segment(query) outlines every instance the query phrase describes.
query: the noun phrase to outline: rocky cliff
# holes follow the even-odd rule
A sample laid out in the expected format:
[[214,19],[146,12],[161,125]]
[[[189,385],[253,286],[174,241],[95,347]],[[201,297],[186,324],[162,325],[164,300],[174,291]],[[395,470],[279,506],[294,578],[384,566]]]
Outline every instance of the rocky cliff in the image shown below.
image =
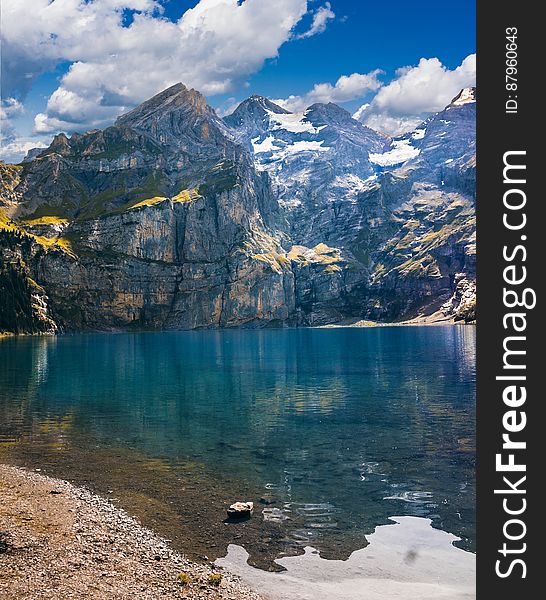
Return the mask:
[[[473,302],[474,103],[454,101],[445,111],[429,119],[413,137],[393,141],[365,127],[336,105],[314,105],[303,114],[292,114],[260,97],[249,98],[227,119],[221,120],[198,93],[178,83],[119,118],[112,127],[80,134],[56,136],[49,148],[32,154],[20,165],[0,165],[0,330],[38,332],[135,328],[180,328],[314,324],[369,317],[394,321],[440,310],[451,316]],[[411,146],[409,159],[393,164],[393,149]]]
[[449,317],[471,320],[475,317],[475,91],[474,87],[463,91],[441,112],[431,117],[413,132],[396,139],[389,139],[363,126],[342,109],[332,104],[312,106],[300,114],[289,114],[263,98],[253,97],[244,102],[224,121],[237,131],[238,138],[253,152],[257,169],[270,173],[276,194],[287,215],[292,243],[310,248],[322,243],[337,249],[338,260],[331,268],[328,283],[308,269],[296,269],[296,301],[302,322],[309,324],[334,322],[346,316],[391,321],[431,315],[438,319]]

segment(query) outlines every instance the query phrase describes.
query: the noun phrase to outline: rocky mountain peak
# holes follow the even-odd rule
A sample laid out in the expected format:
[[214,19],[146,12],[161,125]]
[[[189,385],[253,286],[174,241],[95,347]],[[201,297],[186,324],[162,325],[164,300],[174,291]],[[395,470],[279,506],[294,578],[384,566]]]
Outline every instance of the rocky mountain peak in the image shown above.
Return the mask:
[[177,83],[142,103],[129,112],[121,116],[116,120],[115,125],[144,129],[147,129],[153,121],[162,116],[169,113],[182,111],[193,115],[197,117],[208,114],[212,115],[214,111],[208,106],[204,97],[197,91],[193,89],[188,89],[183,83]]
[[239,105],[239,107],[247,103],[250,105],[255,105],[260,106],[264,109],[272,112],[278,114],[289,114],[289,111],[265,97],[258,95],[253,95],[245,101]]
[[348,121],[353,119],[350,113],[336,104],[330,102],[328,103],[316,103],[308,107],[305,112],[306,117],[310,119],[313,117],[320,117],[337,121]]
[[201,93],[182,84],[178,83],[153,97],[117,119],[115,125],[117,129],[130,129],[160,145],[164,154],[173,165],[180,161],[180,152],[195,159],[200,158],[215,159],[222,156],[234,157],[240,154],[241,149],[232,144],[233,137],[229,129],[208,104]]
[[456,97],[451,100],[451,105],[456,106],[461,106],[467,104],[472,103],[476,101],[476,87],[468,87],[462,89]]
[[[475,275],[475,88],[466,88],[444,109],[404,136],[389,139],[364,126],[336,104],[314,104],[303,112],[291,112],[260,96],[249,97],[222,121],[199,93],[177,83],[120,117],[114,126],[70,136],[58,134],[49,148],[23,166],[0,166],[0,260],[9,263],[15,250],[22,256],[14,276],[28,314],[33,314],[38,285],[58,329],[173,328],[275,324],[325,324],[357,318],[391,321],[442,312],[443,317],[471,318]],[[10,327],[18,331],[26,327],[15,313]]]
[[236,129],[242,128],[251,129],[254,133],[256,129],[261,130],[265,121],[267,121],[270,115],[275,115],[290,114],[288,111],[263,96],[253,95],[239,104],[234,112],[224,118],[224,122],[230,127]]
[[36,147],[28,150],[25,156],[21,162],[23,163],[28,162],[33,160],[38,156],[44,151],[44,147]]
[[[351,113],[330,101],[329,103],[316,103],[307,108],[304,113],[304,118],[318,127],[331,126],[336,130],[341,129],[345,131],[355,131],[372,133],[372,131],[361,123],[352,118]],[[377,132],[373,132],[373,136],[378,136]]]
[[55,135],[48,149],[50,152],[62,155],[64,155],[70,152],[70,142],[68,138],[65,133],[60,133]]

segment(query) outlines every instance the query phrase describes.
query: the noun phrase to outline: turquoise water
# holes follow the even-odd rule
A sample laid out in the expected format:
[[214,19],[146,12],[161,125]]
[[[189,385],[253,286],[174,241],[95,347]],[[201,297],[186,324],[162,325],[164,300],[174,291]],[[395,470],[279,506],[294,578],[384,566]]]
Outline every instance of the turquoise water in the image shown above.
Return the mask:
[[130,448],[173,465],[188,459],[200,462],[220,481],[226,474],[244,483],[256,499],[267,493],[277,501],[264,510],[264,518],[284,529],[289,540],[317,545],[331,536],[352,541],[354,547],[363,546],[361,539],[395,514],[432,518],[433,526],[461,537],[461,547],[474,550],[475,382],[475,330],[471,327],[441,327],[248,330],[72,335],[57,337],[8,338],[0,341],[0,446],[11,450],[23,441],[33,449],[35,463],[42,451],[52,453],[52,430],[58,448],[84,449],[86,460],[71,469],[85,471],[96,459],[92,448]]

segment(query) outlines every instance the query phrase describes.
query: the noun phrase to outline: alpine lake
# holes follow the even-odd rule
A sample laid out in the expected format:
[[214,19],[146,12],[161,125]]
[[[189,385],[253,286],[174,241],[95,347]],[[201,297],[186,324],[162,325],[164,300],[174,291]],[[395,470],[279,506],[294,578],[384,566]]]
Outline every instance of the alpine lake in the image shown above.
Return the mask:
[[[192,559],[211,561],[224,557],[230,545],[246,549],[249,564],[270,572],[284,568],[274,560],[301,554],[310,547],[325,560],[344,560],[365,547],[379,526],[396,527],[393,516],[430,519],[430,529],[452,534],[452,545],[468,553],[475,552],[475,328],[471,326],[401,326],[395,327],[189,331],[8,337],[0,341],[0,460],[84,485],[113,501]],[[254,516],[244,522],[232,522],[226,518],[226,507],[238,500],[255,502]]]

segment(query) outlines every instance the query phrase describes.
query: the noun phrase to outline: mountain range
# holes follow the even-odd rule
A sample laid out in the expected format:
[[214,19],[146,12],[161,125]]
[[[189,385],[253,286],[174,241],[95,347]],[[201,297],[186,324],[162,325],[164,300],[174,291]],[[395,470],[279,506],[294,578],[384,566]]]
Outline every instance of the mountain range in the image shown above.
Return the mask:
[[364,320],[391,322],[413,319],[472,321],[475,317],[475,88],[464,89],[447,107],[404,136],[391,138],[369,129],[336,104],[314,104],[301,113],[293,113],[258,95],[242,102],[231,115],[221,119],[198,92],[179,83],[139,105],[104,130],[56,136],[48,148],[31,151],[20,165],[0,164],[0,331],[22,332],[135,329],[176,329],[241,326],[322,325]]

